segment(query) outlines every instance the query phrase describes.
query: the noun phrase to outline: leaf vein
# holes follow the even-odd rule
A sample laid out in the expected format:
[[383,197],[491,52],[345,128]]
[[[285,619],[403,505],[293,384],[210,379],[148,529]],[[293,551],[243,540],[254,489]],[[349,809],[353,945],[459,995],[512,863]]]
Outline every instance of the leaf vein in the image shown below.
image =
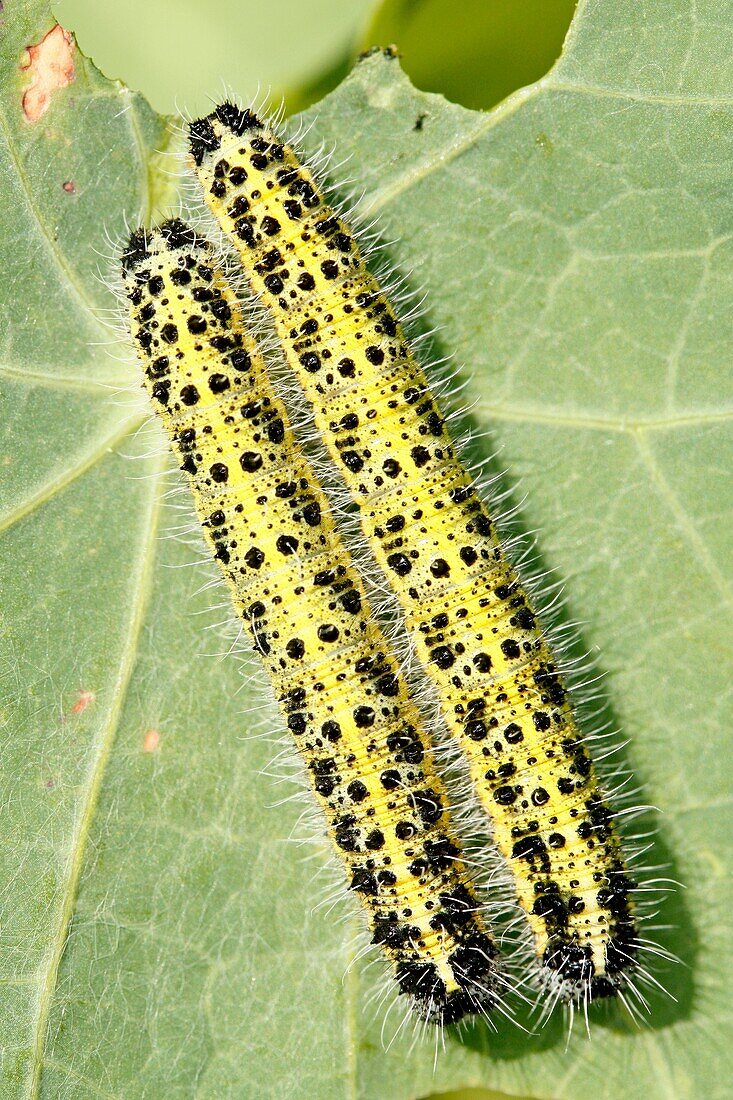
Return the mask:
[[130,613],[127,638],[120,657],[120,667],[107,720],[93,749],[93,757],[86,796],[71,845],[69,875],[59,918],[59,924],[50,954],[49,963],[38,1006],[30,1095],[35,1100],[39,1095],[51,1007],[76,902],[88,839],[106,770],[135,664],[138,642],[146,616],[151,592],[156,541],[161,508],[160,481],[162,462],[158,459],[148,507],[148,521],[145,528],[146,534],[138,560],[134,594],[129,601]]
[[678,526],[698,554],[700,562],[727,605],[733,604],[733,593],[724,575],[715,561],[705,541],[664,475],[647,440],[641,432],[635,436],[639,454],[661,499],[666,503]]
[[93,449],[86,453],[74,464],[68,467],[58,476],[49,481],[25,501],[0,520],[0,533],[6,531],[27,517],[65,489],[91,469],[101,458],[140,426],[142,418],[138,416],[126,420],[112,432],[102,438]]

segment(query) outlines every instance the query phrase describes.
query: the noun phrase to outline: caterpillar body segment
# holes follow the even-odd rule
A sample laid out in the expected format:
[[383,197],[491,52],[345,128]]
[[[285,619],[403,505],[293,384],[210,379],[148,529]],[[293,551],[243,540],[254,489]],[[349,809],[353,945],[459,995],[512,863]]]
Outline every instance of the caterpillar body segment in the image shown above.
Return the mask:
[[324,492],[297,446],[284,407],[272,387],[264,361],[247,333],[235,294],[218,267],[211,247],[178,219],[154,231],[134,233],[121,258],[133,340],[142,366],[147,390],[191,486],[206,539],[226,579],[236,612],[250,632],[328,825],[334,848],[344,865],[350,887],[366,908],[374,942],[386,953],[400,991],[408,995],[419,1016],[442,1025],[471,1014],[487,1012],[499,1000],[495,945],[486,927],[449,820],[445,790],[434,769],[429,743],[396,661],[369,608],[361,580],[337,532]]
[[238,251],[251,289],[270,313],[288,361],[312,406],[316,427],[358,505],[362,529],[397,598],[424,669],[437,688],[445,721],[469,766],[476,795],[488,818],[531,928],[541,981],[576,1003],[611,995],[629,982],[637,964],[638,946],[632,887],[611,811],[602,793],[554,655],[514,566],[506,555],[492,521],[456,451],[441,413],[390,302],[365,264],[353,232],[329,204],[319,183],[291,146],[253,113],[227,103],[189,126],[191,159],[208,207]]

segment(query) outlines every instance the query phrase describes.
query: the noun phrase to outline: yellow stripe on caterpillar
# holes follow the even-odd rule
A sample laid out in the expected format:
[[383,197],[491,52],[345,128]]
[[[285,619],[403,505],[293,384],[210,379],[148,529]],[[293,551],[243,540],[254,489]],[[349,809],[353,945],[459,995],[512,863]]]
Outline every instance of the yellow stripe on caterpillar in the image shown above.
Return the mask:
[[636,965],[638,945],[630,879],[612,817],[576,721],[557,663],[514,566],[508,560],[491,520],[454,448],[444,419],[387,297],[365,264],[352,231],[328,203],[318,182],[290,145],[254,114],[227,103],[189,126],[191,158],[209,208],[239,252],[250,286],[270,312],[287,358],[313,408],[315,424],[358,505],[362,529],[400,603],[424,669],[437,687],[445,720],[468,763],[474,785],[531,926],[541,979],[574,1001],[607,996],[625,984]]
[[325,495],[294,439],[284,407],[271,385],[265,364],[245,329],[240,306],[210,247],[180,220],[171,220],[155,231],[134,233],[121,258],[132,336],[143,369],[145,385],[189,481],[206,538],[228,584],[237,615],[244,621],[267,672],[350,883],[367,910],[373,938],[389,959],[396,982],[422,1017],[443,1025],[489,1009],[499,1000],[494,948],[450,824],[444,787],[435,771],[428,739],[395,659],[368,606],[362,582],[338,534]]

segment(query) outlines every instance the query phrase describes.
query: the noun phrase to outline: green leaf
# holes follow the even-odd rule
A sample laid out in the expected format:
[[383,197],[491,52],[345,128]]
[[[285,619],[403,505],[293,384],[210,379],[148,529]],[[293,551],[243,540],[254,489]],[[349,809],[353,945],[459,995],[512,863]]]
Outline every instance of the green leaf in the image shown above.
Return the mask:
[[22,52],[52,26],[43,3],[5,0],[0,88],[2,363],[3,715],[0,874],[0,1095],[4,1098],[277,1097],[397,1100],[468,1086],[536,1097],[722,1098],[729,1094],[724,1059],[731,1043],[731,826],[727,721],[731,676],[730,479],[733,97],[733,3],[714,0],[671,6],[663,0],[595,0],[580,5],[563,57],[551,75],[488,114],[476,114],[414,90],[393,60],[371,55],[313,114],[312,143],[332,142],[376,215],[396,261],[428,294],[428,319],[463,368],[475,423],[526,496],[521,509],[546,565],[560,578],[586,644],[598,650],[610,711],[630,742],[626,755],[646,799],[662,810],[654,852],[685,886],[662,906],[660,938],[685,960],[663,976],[677,1003],[654,997],[649,1025],[637,1030],[616,1010],[594,1015],[592,1043],[577,1027],[567,1047],[560,1018],[534,1036],[505,1025],[448,1036],[434,1072],[432,1048],[402,1037],[382,1051],[373,970],[347,969],[351,929],[315,903],[323,893],[301,851],[288,842],[302,807],[276,803],[283,789],[261,774],[272,750],[249,735],[278,725],[258,682],[241,682],[235,660],[210,656],[227,645],[210,630],[221,592],[200,591],[211,567],[178,568],[199,558],[201,543],[160,538],[182,520],[166,502],[160,434],[132,395],[137,375],[98,319],[115,301],[94,276],[106,235],[175,202],[163,157],[166,129],[138,97],[104,79],[76,52],[76,76],[35,124],[22,117]]

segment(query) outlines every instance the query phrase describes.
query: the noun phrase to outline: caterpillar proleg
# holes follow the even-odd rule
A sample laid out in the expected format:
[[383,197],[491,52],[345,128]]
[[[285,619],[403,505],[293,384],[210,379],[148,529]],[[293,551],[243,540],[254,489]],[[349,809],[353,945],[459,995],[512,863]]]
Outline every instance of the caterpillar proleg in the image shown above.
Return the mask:
[[505,553],[493,523],[453,445],[444,418],[390,302],[367,267],[352,231],[328,202],[319,183],[294,149],[254,113],[226,102],[189,126],[191,159],[209,208],[239,253],[249,285],[270,314],[287,359],[312,406],[315,425],[357,504],[364,534],[398,600],[424,670],[437,689],[444,719],[468,764],[477,798],[488,817],[531,929],[540,981],[574,1003],[607,996],[625,987],[636,967],[639,945],[630,878],[611,809],[601,789],[554,654],[516,570]]
[[243,621],[264,664],[348,878],[367,911],[373,939],[388,957],[396,983],[422,1018],[445,1025],[498,1004],[501,981],[494,963],[496,953],[450,824],[445,789],[434,768],[429,742],[395,659],[369,608],[360,577],[339,537],[325,495],[293,437],[285,408],[271,385],[264,360],[246,331],[239,303],[210,246],[177,218],[150,232],[135,231],[122,254],[123,280],[128,301],[131,333],[144,373],[145,385],[190,484],[206,538],[228,584],[237,615]]

